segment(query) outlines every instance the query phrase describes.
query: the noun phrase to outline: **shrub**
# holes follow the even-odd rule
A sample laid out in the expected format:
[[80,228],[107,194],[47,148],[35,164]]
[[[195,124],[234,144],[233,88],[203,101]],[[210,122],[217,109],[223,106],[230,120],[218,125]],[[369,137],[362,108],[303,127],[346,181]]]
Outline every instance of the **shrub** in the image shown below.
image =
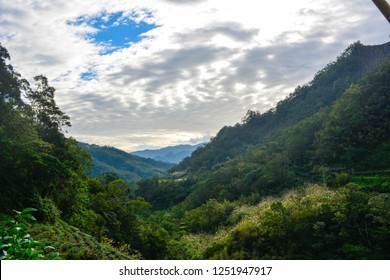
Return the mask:
[[7,219],[0,224],[0,260],[5,260],[22,259],[27,260],[50,259],[59,259],[59,254],[53,251],[55,249],[50,246],[46,246],[43,242],[35,241],[28,232],[28,227],[25,222],[28,220],[35,220],[35,217],[30,213],[38,210],[32,208],[27,208],[22,211],[14,211],[15,213],[13,219]]

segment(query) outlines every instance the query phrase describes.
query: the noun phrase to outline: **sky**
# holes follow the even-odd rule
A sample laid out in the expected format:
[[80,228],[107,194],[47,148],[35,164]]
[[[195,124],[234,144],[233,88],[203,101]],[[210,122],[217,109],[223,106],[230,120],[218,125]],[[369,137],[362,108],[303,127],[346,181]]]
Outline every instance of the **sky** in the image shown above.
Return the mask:
[[370,0],[341,1],[337,0],[289,0],[271,1],[249,0],[94,0],[0,0],[0,42],[11,54],[11,63],[24,78],[32,81],[34,76],[44,74],[56,89],[55,98],[62,111],[71,117],[72,127],[68,129],[68,135],[82,142],[113,146],[126,151],[131,151],[183,144],[195,144],[209,140],[224,126],[239,123],[249,109],[265,113],[299,86],[309,82],[317,71],[322,69],[352,43],[358,41],[366,45],[382,44],[389,41],[389,24]]

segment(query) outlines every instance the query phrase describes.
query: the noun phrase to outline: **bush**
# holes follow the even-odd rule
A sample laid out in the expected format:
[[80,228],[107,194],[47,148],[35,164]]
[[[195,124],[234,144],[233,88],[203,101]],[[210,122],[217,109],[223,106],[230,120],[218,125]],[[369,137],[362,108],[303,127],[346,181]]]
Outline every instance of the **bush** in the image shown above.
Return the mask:
[[46,246],[43,242],[35,241],[28,232],[28,227],[25,222],[27,220],[36,220],[34,216],[30,213],[38,210],[31,208],[27,208],[20,212],[14,210],[15,214],[13,219],[7,219],[0,224],[0,260],[7,260],[22,259],[26,260],[59,259],[59,254],[53,251],[55,249],[50,246]]
[[43,198],[39,196],[37,199],[37,204],[39,209],[40,209],[38,213],[38,220],[47,221],[45,222],[53,223],[57,222],[60,218],[61,214],[61,212],[57,207],[52,199],[45,197]]
[[233,205],[228,202],[219,203],[216,199],[210,199],[206,203],[199,207],[189,211],[185,215],[184,220],[183,220],[189,231],[194,232],[214,232],[220,227],[226,225],[229,216],[234,209]]
[[345,173],[340,173],[336,175],[335,179],[335,183],[337,187],[341,187],[346,185],[350,182],[350,178],[349,174]]

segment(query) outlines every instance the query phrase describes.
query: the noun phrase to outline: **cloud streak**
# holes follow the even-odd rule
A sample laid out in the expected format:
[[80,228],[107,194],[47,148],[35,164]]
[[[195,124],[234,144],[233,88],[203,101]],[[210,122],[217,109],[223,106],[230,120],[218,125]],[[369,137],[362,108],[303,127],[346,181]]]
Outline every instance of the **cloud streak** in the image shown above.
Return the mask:
[[[350,44],[358,40],[365,44],[383,44],[388,38],[388,25],[370,1],[363,0],[349,1],[324,0],[318,1],[303,0],[270,2],[266,4],[249,0],[233,1],[211,0],[189,1],[170,0],[160,1],[122,1],[30,0],[0,0],[0,41],[9,50],[13,63],[21,74],[29,79],[40,73],[46,75],[57,89],[56,94],[59,106],[73,119],[70,134],[81,141],[115,146],[130,151],[141,147],[165,146],[204,140],[217,132],[223,126],[238,123],[248,109],[266,111],[287,95],[298,85],[310,81],[314,74],[332,60]],[[146,23],[154,28],[144,32],[138,40],[102,55],[102,46],[86,35],[96,33],[96,27],[91,24],[68,24],[79,19],[109,21],[109,15],[121,15],[120,21],[128,20],[139,24]]]

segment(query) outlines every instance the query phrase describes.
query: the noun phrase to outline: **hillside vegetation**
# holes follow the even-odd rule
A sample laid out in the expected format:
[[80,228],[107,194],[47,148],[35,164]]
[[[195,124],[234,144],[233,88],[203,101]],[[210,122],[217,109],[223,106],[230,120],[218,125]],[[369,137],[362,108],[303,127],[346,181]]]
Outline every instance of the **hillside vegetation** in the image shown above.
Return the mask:
[[[167,175],[138,181],[130,185],[111,172],[93,178],[86,174],[86,168],[92,164],[91,157],[76,141],[64,135],[63,128],[70,125],[70,118],[55,105],[54,90],[43,76],[35,77],[36,84],[31,86],[8,64],[9,56],[7,50],[0,46],[0,82],[0,211],[9,225],[11,209],[37,208],[37,222],[27,223],[33,238],[55,246],[59,257],[73,259],[100,259],[133,258],[158,259],[388,259],[390,255],[390,134],[390,44],[369,47],[354,42],[332,63],[315,75],[313,81],[296,89],[293,93],[274,108],[264,113],[251,111],[235,126],[222,128],[213,140],[174,168]],[[16,251],[7,245],[0,252],[2,258],[13,258]],[[16,230],[5,223],[0,226],[1,242],[7,238],[5,233]]]
[[113,147],[104,146],[100,146],[92,144],[79,143],[79,146],[86,152],[92,156],[93,167],[86,173],[94,177],[100,176],[106,173],[113,173],[125,181],[130,184],[135,182],[141,179],[145,179],[165,174],[173,165],[173,164],[145,158],[127,153]]
[[370,73],[376,70],[388,59],[390,52],[390,43],[378,46],[365,46],[357,42],[348,47],[335,61],[330,63],[323,69],[316,73],[312,81],[305,85],[299,86],[285,99],[278,102],[277,106],[262,114],[255,111],[249,111],[242,122],[232,127],[223,127],[212,141],[202,149],[197,150],[193,155],[175,168],[177,170],[195,172],[209,169],[218,164],[243,153],[249,145],[262,145],[273,140],[285,130],[305,119],[331,106],[351,85]]

